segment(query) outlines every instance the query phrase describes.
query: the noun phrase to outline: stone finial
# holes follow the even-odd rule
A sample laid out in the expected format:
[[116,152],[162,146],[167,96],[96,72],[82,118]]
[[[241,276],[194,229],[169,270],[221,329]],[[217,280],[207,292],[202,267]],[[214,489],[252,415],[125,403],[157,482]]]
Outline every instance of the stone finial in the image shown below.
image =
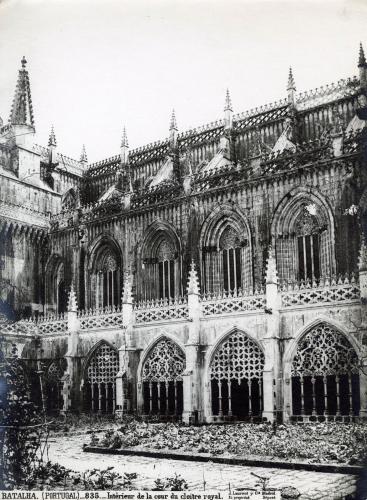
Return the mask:
[[175,114],[175,110],[173,108],[171,117],[169,130],[171,131],[173,130],[177,131],[178,130],[176,118]]
[[54,127],[52,124],[49,137],[48,144],[49,147],[56,147],[57,145],[54,129]]
[[269,248],[269,253],[266,266],[266,283],[269,284],[277,284],[278,282],[278,276],[277,272],[276,263],[275,252],[274,252],[272,247]]
[[363,236],[362,234],[362,238],[360,247],[358,263],[358,267],[359,271],[367,271],[367,246]]
[[123,131],[123,132],[121,144],[121,162],[122,164],[126,164],[128,160],[129,150],[128,138],[127,137],[126,129],[124,126]]
[[34,132],[34,124],[33,107],[32,103],[29,76],[26,66],[27,61],[23,55],[21,62],[21,68],[18,73],[18,78],[17,82],[9,119],[9,123],[12,125],[27,125],[33,128]]
[[132,303],[133,298],[132,295],[132,279],[131,275],[127,272],[124,279],[124,284],[122,296],[122,302],[123,304],[127,304]]
[[198,295],[200,294],[200,290],[198,276],[195,268],[195,264],[193,260],[192,260],[189,273],[187,290],[188,294],[194,294]]
[[88,162],[88,160],[85,145],[83,144],[82,150],[80,158],[80,163],[84,164],[85,166]]
[[362,43],[360,43],[359,52],[358,68],[359,67],[365,67],[366,65],[366,60]]
[[233,111],[231,99],[228,87],[226,91],[225,102],[224,111]]
[[294,105],[295,99],[295,95],[296,87],[292,69],[290,66],[289,70],[288,81],[287,85],[288,99],[288,103]]
[[70,289],[68,301],[68,312],[76,312],[77,310],[77,299],[76,294],[73,283],[72,282]]

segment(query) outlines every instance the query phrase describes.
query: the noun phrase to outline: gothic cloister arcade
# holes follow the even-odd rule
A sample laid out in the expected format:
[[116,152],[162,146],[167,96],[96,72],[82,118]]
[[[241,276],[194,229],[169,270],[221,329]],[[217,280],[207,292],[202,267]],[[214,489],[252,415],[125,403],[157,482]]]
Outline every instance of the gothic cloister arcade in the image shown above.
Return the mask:
[[143,413],[146,415],[154,415],[178,417],[182,414],[183,408],[183,381],[182,377],[185,367],[185,355],[181,348],[173,341],[167,338],[163,338],[156,343],[145,358],[142,366],[141,381],[143,404]]
[[114,413],[115,409],[115,390],[116,377],[119,368],[118,355],[116,349],[106,342],[103,341],[96,345],[87,358],[84,370],[84,407],[85,411],[95,413]]
[[320,417],[329,418],[344,417],[352,418],[359,415],[360,402],[359,373],[359,361],[356,351],[345,335],[332,326],[325,323],[320,323],[309,330],[299,341],[291,364],[292,413],[293,417],[303,419],[307,417]]
[[263,404],[263,383],[264,355],[258,343],[239,330],[234,330],[218,346],[210,363],[209,373],[211,396],[211,408],[213,416],[220,418],[233,418],[238,420],[249,419],[262,416]]
[[63,407],[62,386],[62,377],[65,371],[66,367],[66,362],[63,358],[59,360],[52,361],[47,368],[44,373],[43,381],[44,383],[44,390],[47,410],[52,413],[60,411]]

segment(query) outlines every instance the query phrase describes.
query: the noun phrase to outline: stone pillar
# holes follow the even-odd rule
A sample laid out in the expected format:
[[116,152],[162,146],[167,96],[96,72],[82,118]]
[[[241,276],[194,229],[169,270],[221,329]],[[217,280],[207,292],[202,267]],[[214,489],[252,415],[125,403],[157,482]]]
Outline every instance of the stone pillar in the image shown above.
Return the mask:
[[62,378],[63,410],[64,413],[71,410],[77,410],[81,409],[80,381],[80,372],[79,368],[80,362],[80,357],[78,352],[79,334],[79,330],[80,326],[77,314],[77,302],[76,295],[73,284],[72,284],[70,289],[67,314],[68,330],[68,349],[65,356],[67,363],[67,368]]
[[364,239],[364,235],[361,235],[361,244],[358,267],[359,267],[359,280],[361,299],[361,313],[362,321],[359,330],[362,343],[362,350],[360,364],[360,416],[363,420],[367,420],[367,247]]
[[[279,315],[280,303],[279,305],[278,283],[275,255],[271,247],[267,263],[266,280],[266,335],[263,341],[265,352],[265,362],[263,374],[263,417],[272,422],[276,417],[279,410],[279,402],[282,389],[281,384],[281,379],[282,375],[279,366],[279,349],[278,344],[280,320]],[[276,386],[272,381],[276,379]]]
[[136,350],[133,345],[133,329],[134,317],[132,291],[132,278],[127,274],[125,278],[122,299],[123,328],[122,337],[122,344],[119,350],[119,371],[116,377],[116,415],[119,416],[131,412],[133,408],[133,380],[134,376],[133,369]]
[[195,420],[201,421],[203,409],[199,404],[200,385],[199,380],[199,354],[200,332],[200,318],[201,314],[200,293],[197,273],[194,262],[192,261],[189,274],[187,291],[188,293],[189,332],[189,338],[185,347],[186,359],[186,368],[183,375],[183,390],[184,400],[182,420],[186,423],[195,422]]

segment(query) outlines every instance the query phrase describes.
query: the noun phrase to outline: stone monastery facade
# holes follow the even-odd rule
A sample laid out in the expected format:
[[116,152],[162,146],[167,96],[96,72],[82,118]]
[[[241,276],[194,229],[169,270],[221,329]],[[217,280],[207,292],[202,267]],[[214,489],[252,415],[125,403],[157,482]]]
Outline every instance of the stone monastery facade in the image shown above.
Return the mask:
[[28,70],[23,58],[8,124],[0,123],[0,270],[3,350],[7,356],[15,342],[34,397],[50,412],[134,413],[187,422],[218,422],[249,419],[254,421],[353,420],[367,417],[367,197],[366,182],[367,64],[361,45],[358,64],[359,76],[298,94],[291,70],[284,100],[235,115],[227,91],[223,119],[199,128],[179,133],[173,113],[167,139],[130,151],[124,130],[120,155],[89,165],[84,148],[79,162],[59,153],[53,129],[46,148],[34,144],[35,127]]

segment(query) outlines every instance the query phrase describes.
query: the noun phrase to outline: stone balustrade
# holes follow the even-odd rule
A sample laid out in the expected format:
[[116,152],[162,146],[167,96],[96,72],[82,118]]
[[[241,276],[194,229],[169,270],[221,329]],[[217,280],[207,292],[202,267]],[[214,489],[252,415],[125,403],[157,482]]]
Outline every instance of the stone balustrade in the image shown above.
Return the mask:
[[123,326],[123,317],[122,308],[113,306],[102,309],[92,309],[85,311],[80,311],[76,314],[79,319],[80,330],[90,330],[112,328],[118,328]]
[[302,306],[314,304],[324,304],[347,303],[355,301],[360,301],[360,288],[354,275],[350,277],[346,276],[332,277],[331,278],[325,277],[318,280],[309,280],[301,282],[288,282],[281,285],[281,303],[283,308],[288,308],[298,306]]
[[250,293],[239,289],[234,291],[226,292],[224,291],[217,294],[204,294],[202,298],[202,315],[205,316],[220,315],[228,313],[233,313],[264,310],[266,303],[265,293],[263,289],[259,289],[254,293]]
[[184,320],[189,318],[189,313],[187,297],[180,297],[173,299],[167,299],[144,301],[137,303],[135,307],[135,323],[138,324],[149,323],[159,321],[167,321],[184,319]]

